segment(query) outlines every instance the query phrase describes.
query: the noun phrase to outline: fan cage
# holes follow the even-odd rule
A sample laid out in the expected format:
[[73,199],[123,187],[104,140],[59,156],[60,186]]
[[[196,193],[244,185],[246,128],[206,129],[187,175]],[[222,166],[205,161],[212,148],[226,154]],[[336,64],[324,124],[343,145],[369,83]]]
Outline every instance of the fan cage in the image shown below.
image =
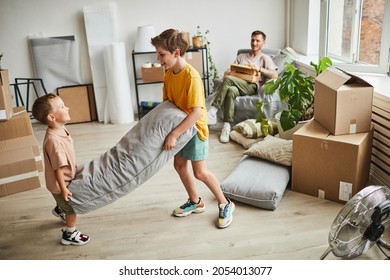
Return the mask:
[[[371,223],[371,217],[374,211],[374,208],[384,201],[386,200],[390,200],[390,191],[388,187],[378,186],[369,186],[364,189],[351,198],[339,213],[332,224],[328,238],[329,244],[332,248],[333,254],[338,257],[349,258],[354,258],[369,250],[375,244],[376,243],[363,238],[364,233]],[[384,221],[384,227],[388,226],[387,221]]]

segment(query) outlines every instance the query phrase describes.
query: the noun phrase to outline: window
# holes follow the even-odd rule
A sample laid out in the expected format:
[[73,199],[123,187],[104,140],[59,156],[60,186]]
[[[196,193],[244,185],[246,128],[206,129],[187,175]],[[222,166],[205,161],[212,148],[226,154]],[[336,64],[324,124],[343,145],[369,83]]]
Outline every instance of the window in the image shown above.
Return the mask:
[[390,0],[323,0],[321,9],[322,17],[325,21],[322,26],[324,36],[321,41],[322,47],[321,56],[328,56],[332,58],[338,66],[347,70],[370,72],[385,73],[389,73],[390,31]]

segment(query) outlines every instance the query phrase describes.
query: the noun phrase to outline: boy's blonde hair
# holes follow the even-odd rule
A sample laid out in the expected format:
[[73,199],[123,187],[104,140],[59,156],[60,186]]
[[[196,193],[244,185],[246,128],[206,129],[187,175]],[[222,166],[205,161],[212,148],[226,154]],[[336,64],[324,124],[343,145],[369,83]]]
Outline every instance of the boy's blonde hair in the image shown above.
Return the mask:
[[50,94],[44,95],[35,100],[35,101],[32,107],[32,114],[35,119],[46,125],[48,125],[48,121],[47,116],[52,112],[52,108],[51,101],[56,98],[60,98],[58,96],[51,93]]
[[179,49],[181,57],[185,54],[189,47],[189,43],[186,39],[184,33],[174,29],[168,29],[164,31],[159,35],[151,39],[151,42],[154,47],[160,47],[172,53],[176,50],[174,49]]

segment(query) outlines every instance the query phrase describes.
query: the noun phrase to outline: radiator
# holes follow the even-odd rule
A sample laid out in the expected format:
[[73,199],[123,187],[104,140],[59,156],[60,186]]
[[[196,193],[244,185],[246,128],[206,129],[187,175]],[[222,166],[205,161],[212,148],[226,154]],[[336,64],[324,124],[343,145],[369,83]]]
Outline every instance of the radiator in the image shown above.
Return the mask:
[[373,104],[372,121],[375,125],[374,132],[374,137],[372,151],[370,176],[370,180],[372,184],[376,184],[390,186],[390,98],[376,93],[374,93]]

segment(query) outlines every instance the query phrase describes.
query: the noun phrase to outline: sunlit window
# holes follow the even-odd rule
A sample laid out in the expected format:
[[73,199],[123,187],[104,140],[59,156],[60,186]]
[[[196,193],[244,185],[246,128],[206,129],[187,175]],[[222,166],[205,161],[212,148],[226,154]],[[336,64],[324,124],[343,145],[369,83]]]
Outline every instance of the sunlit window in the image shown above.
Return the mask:
[[326,4],[325,8],[327,21],[325,25],[327,38],[324,41],[326,45],[325,50],[326,55],[341,63],[353,65],[359,67],[368,67],[377,72],[388,72],[390,39],[389,32],[389,26],[390,17],[389,10],[390,0],[325,0]]

